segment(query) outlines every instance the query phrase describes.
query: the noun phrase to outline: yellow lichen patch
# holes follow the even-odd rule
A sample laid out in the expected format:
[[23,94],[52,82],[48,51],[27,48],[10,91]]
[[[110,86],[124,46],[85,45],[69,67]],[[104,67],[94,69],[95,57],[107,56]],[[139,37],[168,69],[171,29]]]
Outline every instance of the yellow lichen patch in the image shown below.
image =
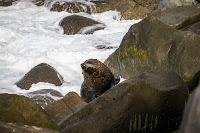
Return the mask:
[[133,47],[130,47],[126,48],[122,48],[120,52],[119,51],[119,56],[121,61],[125,59],[130,56],[131,57],[138,59],[141,61],[147,61],[148,56],[147,51],[141,48]]

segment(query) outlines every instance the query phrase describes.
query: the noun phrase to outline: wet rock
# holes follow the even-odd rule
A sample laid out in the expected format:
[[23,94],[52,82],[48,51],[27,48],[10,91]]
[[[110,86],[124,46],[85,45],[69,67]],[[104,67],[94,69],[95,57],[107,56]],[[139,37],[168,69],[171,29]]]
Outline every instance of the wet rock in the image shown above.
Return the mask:
[[82,16],[76,15],[73,15],[66,17],[60,22],[60,26],[63,28],[64,32],[64,34],[70,35],[77,34],[91,34],[97,30],[100,30],[105,28],[105,25],[89,18],[87,18]]
[[159,9],[168,8],[172,8],[178,6],[184,6],[193,5],[197,4],[197,1],[195,0],[160,0],[160,2],[158,6]]
[[18,1],[16,0],[0,0],[0,6],[11,6],[13,2]]
[[198,133],[200,128],[200,118],[199,120],[200,114],[199,110],[200,108],[200,87],[199,87],[197,88],[196,88],[192,95],[190,97],[186,106],[183,119],[179,133]]
[[[199,35],[186,31],[181,30],[191,22],[199,21],[198,17],[200,12],[200,8],[191,6],[193,7],[178,7],[177,15],[175,8],[170,12],[171,9],[167,9],[168,11],[160,12],[159,14],[153,15],[144,19],[140,22],[132,26],[124,37],[119,48],[113,53],[109,57],[105,62],[108,66],[114,73],[122,76],[123,78],[128,79],[141,74],[142,72],[155,71],[175,71],[186,81],[190,81],[195,74],[199,72],[200,64],[200,55],[199,53],[200,47],[199,43],[200,39]],[[182,8],[182,12],[185,12],[185,17],[180,11]],[[193,10],[193,15],[191,10]],[[190,11],[187,10],[190,9]]]
[[112,49],[117,47],[103,45],[98,45],[94,47],[97,49]]
[[77,93],[73,92],[69,92],[65,97],[60,100],[54,102],[48,105],[45,109],[45,110],[52,118],[59,126],[63,121],[65,119],[66,119],[77,111],[79,110],[87,104],[80,98],[80,97]]
[[57,126],[44,111],[41,107],[34,102],[30,100],[30,99],[23,96],[20,96],[12,94],[0,94],[0,121],[7,122],[9,122],[24,125],[38,126],[39,127],[46,128],[57,129]]
[[39,90],[32,92],[26,94],[26,95],[38,104],[42,106],[41,107],[45,108],[48,104],[55,102],[57,100],[62,98],[63,96],[61,93],[55,90],[51,89],[41,89],[43,90]]
[[0,122],[0,129],[1,133],[59,133],[59,132],[54,130],[41,128],[39,127],[24,125],[19,125],[12,123],[8,123]]
[[36,84],[40,82],[50,83],[55,85],[57,86],[61,86],[63,82],[63,78],[62,77],[54,68],[49,65],[45,63],[42,63],[38,65],[33,68],[26,74],[25,75],[24,77],[17,82],[15,83],[19,88],[24,89],[28,89],[30,88],[32,84]]
[[57,2],[53,3],[51,9],[49,10],[53,11],[57,11],[59,12],[64,11],[72,13],[76,13],[81,12],[90,13],[90,14],[94,12],[95,12],[95,7],[93,3],[84,1],[80,2],[82,1],[78,2],[80,1],[74,2],[69,2],[71,1],[67,2],[67,1],[65,2]]
[[149,133],[169,133],[175,131],[179,126],[182,118],[182,114],[188,95],[188,91],[186,85],[180,77],[174,73],[145,73],[134,79],[125,81],[107,91],[102,95],[88,104],[79,111],[74,114],[70,117],[66,119],[61,125],[62,132],[87,133]]

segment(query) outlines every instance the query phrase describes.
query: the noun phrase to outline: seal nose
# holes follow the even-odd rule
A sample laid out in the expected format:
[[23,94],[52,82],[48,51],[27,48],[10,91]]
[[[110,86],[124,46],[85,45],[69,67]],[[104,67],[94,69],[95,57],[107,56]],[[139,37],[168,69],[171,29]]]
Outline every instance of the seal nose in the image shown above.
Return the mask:
[[81,63],[81,68],[83,69],[87,68],[86,67],[84,63]]

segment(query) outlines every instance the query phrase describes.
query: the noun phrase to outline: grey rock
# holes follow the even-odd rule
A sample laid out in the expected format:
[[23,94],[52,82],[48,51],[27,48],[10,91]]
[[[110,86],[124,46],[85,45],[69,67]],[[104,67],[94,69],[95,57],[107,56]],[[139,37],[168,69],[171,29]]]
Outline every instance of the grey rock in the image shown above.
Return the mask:
[[63,78],[62,77],[54,68],[49,65],[45,63],[42,63],[38,65],[33,68],[26,74],[25,75],[24,77],[17,82],[15,83],[19,88],[24,89],[29,89],[33,83],[34,84],[41,82],[49,83],[53,84],[57,86],[61,86],[63,82]]

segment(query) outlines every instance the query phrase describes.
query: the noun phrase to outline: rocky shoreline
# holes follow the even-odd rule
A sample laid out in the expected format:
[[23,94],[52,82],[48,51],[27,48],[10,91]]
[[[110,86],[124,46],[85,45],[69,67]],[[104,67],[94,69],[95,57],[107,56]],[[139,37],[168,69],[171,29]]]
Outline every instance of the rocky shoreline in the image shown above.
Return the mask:
[[[29,93],[25,96],[10,94],[0,94],[0,132],[5,133],[9,133],[13,132],[20,133],[24,132],[29,133],[56,133],[60,132],[65,133],[175,133],[196,133],[200,127],[199,114],[199,93],[200,89],[199,84],[200,52],[200,6],[198,1],[174,1],[176,2],[161,0],[160,3],[156,0],[151,0],[147,2],[141,1],[108,0],[104,1],[94,2],[96,11],[101,12],[107,10],[118,10],[124,19],[145,18],[140,22],[133,25],[125,35],[118,49],[109,56],[104,63],[114,75],[119,75],[127,80],[120,83],[115,86],[111,86],[87,103],[76,92],[70,92],[64,96],[57,91],[52,89],[45,89]],[[41,63],[30,70],[23,78],[15,83],[19,88],[28,90],[32,85],[41,82],[50,83],[60,87],[63,84],[64,80],[59,72],[47,63]],[[103,29],[107,26],[102,23],[80,15],[71,15],[61,20],[60,25],[66,35],[83,34],[93,34],[94,31]],[[80,3],[66,3],[60,5],[52,6],[52,11],[63,11],[82,12],[93,13],[82,9]],[[89,62],[89,67],[84,69],[90,74],[97,76],[101,75],[100,84],[104,84],[103,79],[107,76],[94,70],[94,67]],[[1,1],[0,6],[7,6],[11,5],[13,1],[8,4],[8,1]],[[37,5],[43,5],[45,1],[36,1]],[[73,6],[77,4],[80,6]]]

